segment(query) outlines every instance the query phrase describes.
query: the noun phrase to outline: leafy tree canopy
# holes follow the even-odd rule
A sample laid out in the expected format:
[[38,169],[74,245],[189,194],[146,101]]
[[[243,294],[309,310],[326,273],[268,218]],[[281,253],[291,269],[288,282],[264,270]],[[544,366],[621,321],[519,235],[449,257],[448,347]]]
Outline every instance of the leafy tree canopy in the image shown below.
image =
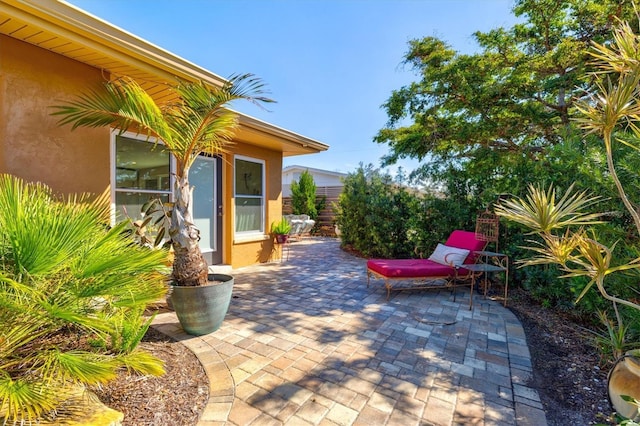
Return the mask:
[[420,172],[433,175],[452,168],[472,167],[486,177],[494,175],[497,170],[516,163],[535,161],[544,157],[548,150],[576,132],[572,119],[575,114],[575,102],[583,98],[592,87],[587,50],[593,41],[606,43],[611,37],[611,29],[618,18],[637,23],[631,0],[517,0],[512,12],[523,20],[509,29],[499,28],[485,33],[477,31],[474,36],[481,49],[478,54],[459,54],[443,41],[433,37],[411,40],[404,61],[421,79],[394,91],[383,106],[389,117],[388,125],[375,136],[375,142],[389,145],[391,151],[383,160],[386,165],[393,164],[400,158],[414,158],[425,162]]

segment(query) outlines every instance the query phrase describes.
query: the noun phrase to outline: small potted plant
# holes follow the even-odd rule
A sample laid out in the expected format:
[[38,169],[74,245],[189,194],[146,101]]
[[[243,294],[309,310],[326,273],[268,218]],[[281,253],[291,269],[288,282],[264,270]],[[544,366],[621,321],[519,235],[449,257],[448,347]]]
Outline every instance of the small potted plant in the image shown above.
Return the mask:
[[275,237],[277,243],[282,244],[287,242],[289,232],[291,231],[291,226],[287,220],[283,218],[279,221],[271,223],[271,232]]

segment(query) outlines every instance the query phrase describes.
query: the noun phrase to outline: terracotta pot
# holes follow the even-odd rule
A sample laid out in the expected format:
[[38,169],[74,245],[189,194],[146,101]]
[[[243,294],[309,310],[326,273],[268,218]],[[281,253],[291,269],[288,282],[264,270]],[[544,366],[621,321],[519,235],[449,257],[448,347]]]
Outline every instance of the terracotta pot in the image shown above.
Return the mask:
[[275,235],[276,243],[281,244],[283,244],[287,242],[289,236],[286,234],[277,234]]
[[230,303],[234,281],[232,276],[221,274],[209,274],[209,279],[212,283],[202,286],[172,286],[170,300],[171,305],[176,313],[182,327],[189,335],[202,335],[212,333],[220,327],[227,312]]
[[608,379],[608,391],[611,404],[618,414],[635,421],[640,420],[640,415],[638,411],[638,407],[622,399],[621,395],[627,395],[640,401],[640,351],[636,350],[634,351],[629,351],[622,357],[618,360],[610,372]]

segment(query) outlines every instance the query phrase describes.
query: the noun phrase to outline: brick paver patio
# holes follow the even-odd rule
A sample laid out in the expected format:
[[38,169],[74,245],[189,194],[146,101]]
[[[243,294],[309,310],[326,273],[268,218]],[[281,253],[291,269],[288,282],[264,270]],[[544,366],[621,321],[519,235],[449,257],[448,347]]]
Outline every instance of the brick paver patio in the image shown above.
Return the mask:
[[476,296],[473,310],[468,310],[468,291],[459,289],[455,303],[449,291],[397,292],[388,301],[381,281],[374,281],[368,289],[364,261],[341,251],[337,240],[309,238],[289,245],[289,257],[283,261],[257,265],[232,271],[235,277],[234,296],[223,326],[217,332],[196,338],[184,334],[174,314],[167,313],[157,316],[154,327],[179,339],[198,355],[210,378],[210,398],[200,420],[201,425],[534,425],[546,425],[545,415],[536,390],[526,386],[532,367],[523,329],[514,315],[499,303]]

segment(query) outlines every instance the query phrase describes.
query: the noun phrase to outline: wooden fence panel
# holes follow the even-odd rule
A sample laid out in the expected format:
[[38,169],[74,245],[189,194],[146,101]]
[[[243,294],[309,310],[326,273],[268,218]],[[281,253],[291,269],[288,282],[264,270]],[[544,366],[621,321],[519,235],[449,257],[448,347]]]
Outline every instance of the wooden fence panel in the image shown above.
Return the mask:
[[[326,197],[326,201],[325,208],[320,211],[318,216],[317,223],[314,229],[313,233],[317,235],[326,236],[335,236],[335,231],[334,227],[335,223],[335,215],[333,206],[338,203],[339,197],[342,190],[342,186],[338,186],[334,187],[317,187],[316,192],[316,203],[323,197]],[[291,197],[283,197],[283,214],[292,214],[292,210]]]

